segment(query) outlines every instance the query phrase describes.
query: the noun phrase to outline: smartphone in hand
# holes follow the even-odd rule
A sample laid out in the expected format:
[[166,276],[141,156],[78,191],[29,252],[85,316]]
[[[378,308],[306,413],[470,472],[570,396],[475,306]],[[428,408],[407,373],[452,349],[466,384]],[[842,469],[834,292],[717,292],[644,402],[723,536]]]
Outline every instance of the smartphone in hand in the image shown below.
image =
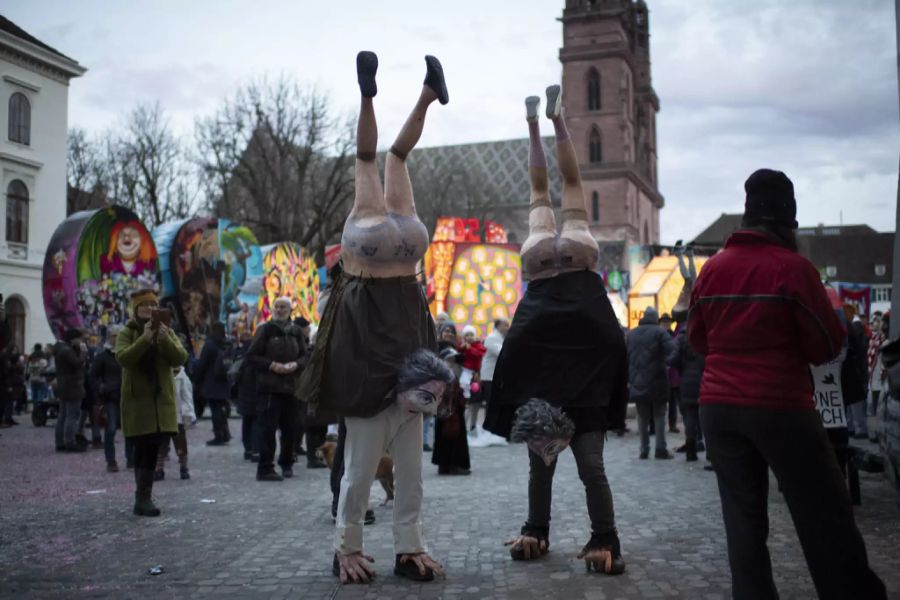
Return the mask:
[[151,329],[158,330],[161,323],[167,326],[171,326],[171,319],[172,315],[170,309],[164,308],[159,308],[151,310]]

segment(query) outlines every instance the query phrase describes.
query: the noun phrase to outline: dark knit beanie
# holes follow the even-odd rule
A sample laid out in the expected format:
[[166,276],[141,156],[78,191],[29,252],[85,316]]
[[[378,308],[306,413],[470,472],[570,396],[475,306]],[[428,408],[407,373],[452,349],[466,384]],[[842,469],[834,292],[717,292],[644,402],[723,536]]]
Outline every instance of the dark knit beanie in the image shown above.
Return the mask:
[[796,217],[796,203],[792,181],[783,172],[767,169],[758,169],[746,181],[744,186],[746,194],[745,209],[743,220],[744,226],[754,226],[764,224],[775,224],[795,229],[799,226]]

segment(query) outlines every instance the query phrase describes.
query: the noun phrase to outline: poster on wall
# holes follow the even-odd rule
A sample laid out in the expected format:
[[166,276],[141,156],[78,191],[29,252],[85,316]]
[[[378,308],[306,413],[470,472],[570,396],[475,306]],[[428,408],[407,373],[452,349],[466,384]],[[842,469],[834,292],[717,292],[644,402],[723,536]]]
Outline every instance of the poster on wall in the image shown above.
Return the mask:
[[272,316],[272,308],[276,299],[282,296],[290,296],[293,300],[292,318],[302,317],[313,324],[318,325],[319,319],[317,304],[320,287],[320,274],[313,259],[298,244],[291,242],[278,243],[262,247],[263,264],[262,287],[257,306],[257,322],[261,323],[267,321]]
[[59,339],[67,329],[79,328],[88,331],[91,344],[96,345],[104,342],[109,325],[121,325],[127,322],[130,295],[134,290],[148,288],[158,289],[158,259],[156,247],[148,230],[133,212],[119,206],[75,213],[58,226],[49,243],[43,267],[43,295],[46,314],[53,334]]

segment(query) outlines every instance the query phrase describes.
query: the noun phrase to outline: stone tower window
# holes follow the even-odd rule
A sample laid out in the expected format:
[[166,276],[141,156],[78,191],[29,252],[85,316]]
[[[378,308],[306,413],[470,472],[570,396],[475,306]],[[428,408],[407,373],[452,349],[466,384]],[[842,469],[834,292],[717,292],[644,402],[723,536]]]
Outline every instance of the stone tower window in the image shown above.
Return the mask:
[[589,163],[598,163],[602,162],[602,146],[601,133],[595,125],[591,132],[589,142]]
[[591,210],[592,222],[599,223],[600,219],[600,206],[599,193],[596,191],[592,192],[591,205]]
[[591,68],[588,74],[588,110],[592,111],[601,109],[601,81],[600,74],[595,68]]
[[20,92],[16,92],[10,96],[8,108],[8,140],[26,145],[30,145],[30,117],[31,109],[30,104],[26,96]]
[[29,197],[27,188],[21,180],[16,179],[10,182],[7,189],[6,224],[6,241],[15,243],[26,244],[28,240]]

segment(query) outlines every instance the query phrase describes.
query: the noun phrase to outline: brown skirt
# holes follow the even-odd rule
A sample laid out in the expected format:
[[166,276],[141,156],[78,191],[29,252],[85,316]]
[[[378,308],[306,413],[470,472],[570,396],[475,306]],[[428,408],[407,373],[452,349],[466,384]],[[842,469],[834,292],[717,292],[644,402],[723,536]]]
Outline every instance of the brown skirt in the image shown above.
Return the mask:
[[418,349],[425,348],[435,351],[437,347],[434,324],[423,292],[415,276],[377,279],[341,275],[335,283],[323,315],[310,362],[299,379],[298,396],[308,402],[310,414],[333,413],[343,417],[370,417],[380,412],[394,401],[393,392],[399,367],[406,356]]

